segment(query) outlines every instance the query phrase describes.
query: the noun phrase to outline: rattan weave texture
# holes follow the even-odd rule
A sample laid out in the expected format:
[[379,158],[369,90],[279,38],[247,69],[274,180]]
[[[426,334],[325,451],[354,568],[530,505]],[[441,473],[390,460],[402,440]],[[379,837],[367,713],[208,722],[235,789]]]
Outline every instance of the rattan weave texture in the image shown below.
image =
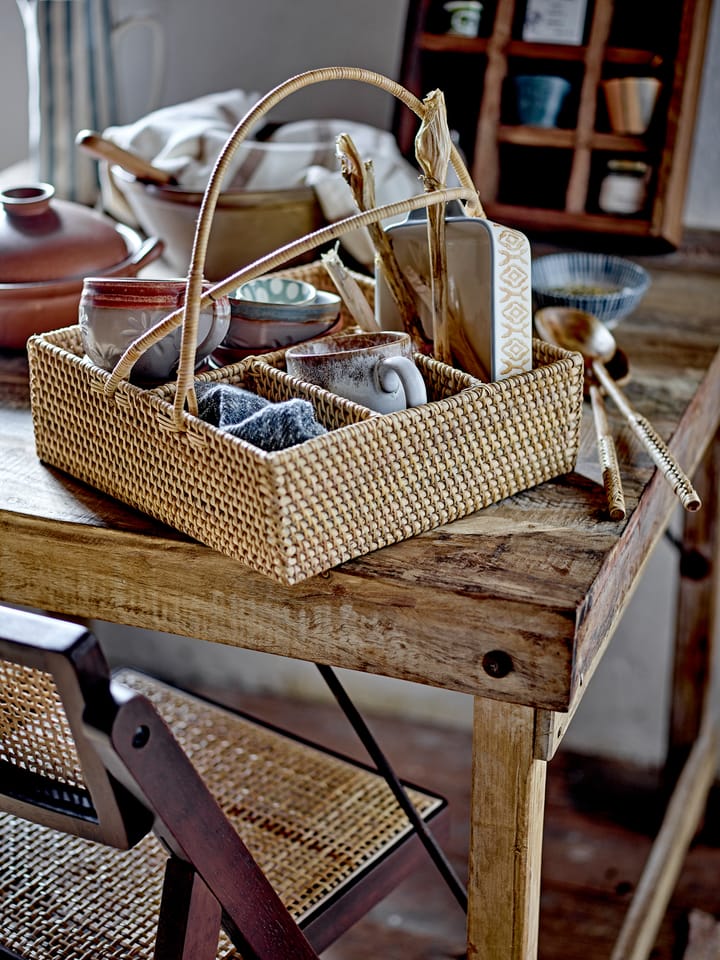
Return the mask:
[[[119,679],[151,698],[172,729],[294,916],[299,919],[319,905],[328,894],[409,831],[408,822],[382,778],[309,747],[132,672],[124,670]],[[121,852],[1,814],[0,819],[0,943],[30,960],[151,960],[166,853],[153,835],[131,850]],[[440,800],[413,789],[410,796],[425,815],[440,805]],[[217,957],[240,958],[228,940],[223,936]]]
[[[0,661],[0,761],[60,782],[74,788],[85,789],[85,784],[71,729],[52,675],[43,671],[7,661]],[[21,715],[24,722],[18,722]]]
[[[205,374],[198,378],[242,385],[275,401],[303,395],[315,405],[317,417],[331,432],[289,449],[267,453],[184,413],[185,433],[169,430],[174,384],[146,391],[123,380],[112,397],[104,393],[110,375],[85,359],[77,326],[34,337],[29,341],[32,405],[37,452],[41,459],[282,583],[292,584],[368,552],[461,517],[574,468],[578,448],[584,380],[581,357],[535,341],[533,371],[485,384],[453,368],[418,356],[430,403],[382,417],[284,374],[281,355],[265,355]],[[323,265],[313,264],[300,268],[302,277],[319,281]]]

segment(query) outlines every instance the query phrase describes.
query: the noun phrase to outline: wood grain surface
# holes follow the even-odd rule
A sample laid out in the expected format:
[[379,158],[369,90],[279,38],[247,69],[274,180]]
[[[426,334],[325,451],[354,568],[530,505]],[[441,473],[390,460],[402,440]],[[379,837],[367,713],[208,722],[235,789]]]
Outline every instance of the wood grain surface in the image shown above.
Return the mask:
[[[677,502],[617,411],[608,400],[608,416],[617,447],[628,513],[626,521],[614,524],[608,517],[589,404],[585,413],[577,470],[449,525],[357,559],[294,587],[284,587],[40,463],[35,454],[22,356],[0,356],[0,599],[72,615],[108,620],[387,675],[554,711],[570,710],[589,679],[636,584],[650,550],[660,536]],[[639,309],[616,328],[616,338],[630,358],[632,378],[624,389],[631,403],[652,422],[688,474],[692,475],[720,420],[720,317],[720,275],[684,268],[652,270],[652,285]]]
[[[23,357],[0,356],[0,599],[74,616],[106,620],[421,682],[475,695],[469,874],[468,957],[534,960],[537,950],[540,865],[546,768],[630,598],[650,554],[676,508],[676,498],[618,411],[608,402],[609,423],[617,448],[627,510],[625,521],[610,522],[589,403],[585,415],[576,470],[446,526],[352,561],[293,587],[282,586],[40,463],[35,454]],[[720,272],[693,267],[681,259],[678,267],[651,268],[652,285],[640,308],[615,331],[630,360],[632,376],[625,389],[630,404],[651,422],[689,476],[704,462],[699,487],[707,492],[704,509],[715,514],[717,493],[706,453],[718,436],[720,413]],[[685,746],[694,737],[697,718],[678,712],[672,743]],[[708,546],[712,524],[694,529],[692,543]],[[680,642],[680,673],[689,673],[694,660]],[[674,706],[684,701],[683,676],[674,678]],[[706,649],[694,673],[703,675],[709,654]]]

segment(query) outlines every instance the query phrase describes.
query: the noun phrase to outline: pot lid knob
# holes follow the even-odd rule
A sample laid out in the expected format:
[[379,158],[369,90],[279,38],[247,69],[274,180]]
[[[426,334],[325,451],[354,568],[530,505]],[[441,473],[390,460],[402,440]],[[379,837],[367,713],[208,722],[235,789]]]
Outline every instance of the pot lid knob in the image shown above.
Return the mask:
[[55,189],[51,184],[43,183],[33,185],[10,188],[0,191],[0,201],[6,214],[11,217],[25,217],[41,215],[47,213],[50,209],[50,201],[54,195]]
[[102,271],[124,260],[127,254],[126,242],[108,217],[80,204],[55,198],[55,188],[46,182],[16,186],[0,191],[0,283],[26,283],[88,276]]

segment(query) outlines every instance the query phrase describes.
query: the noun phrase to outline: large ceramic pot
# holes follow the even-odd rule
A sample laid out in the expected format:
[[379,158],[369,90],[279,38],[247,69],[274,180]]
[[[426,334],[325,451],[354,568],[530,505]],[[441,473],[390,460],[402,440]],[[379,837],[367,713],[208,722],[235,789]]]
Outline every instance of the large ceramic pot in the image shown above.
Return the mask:
[[22,349],[30,335],[78,323],[78,308],[85,276],[131,277],[160,256],[163,250],[163,243],[154,236],[144,241],[137,232],[79,204],[54,198],[54,188],[48,184],[41,183],[11,188],[0,192],[2,211],[0,215],[0,349]]
[[[314,190],[310,187],[301,186],[293,188],[258,191],[235,190],[221,193],[214,212],[204,270],[205,279],[219,281],[262,256],[322,226],[325,221]],[[188,271],[198,217],[204,193],[191,191],[177,186],[146,183],[119,167],[112,166],[113,180],[124,197],[140,227],[147,233],[162,237],[166,246],[164,258],[175,273],[182,276]],[[312,252],[288,263],[306,262],[317,255]]]

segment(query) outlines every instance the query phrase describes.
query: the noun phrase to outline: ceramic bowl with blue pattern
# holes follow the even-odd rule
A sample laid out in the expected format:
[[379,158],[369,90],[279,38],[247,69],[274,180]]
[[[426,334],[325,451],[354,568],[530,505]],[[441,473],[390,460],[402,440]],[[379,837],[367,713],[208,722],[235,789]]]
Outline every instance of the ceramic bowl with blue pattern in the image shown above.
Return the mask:
[[613,327],[623,318],[635,310],[649,287],[651,277],[643,267],[625,258],[599,253],[573,252],[552,254],[536,258],[532,264],[532,285],[536,308],[552,306],[570,307],[592,313],[609,328]]
[[295,306],[313,301],[316,295],[316,289],[312,284],[289,277],[268,275],[259,277],[242,284],[237,292],[237,298],[260,304],[288,305]]
[[341,309],[341,299],[339,295],[317,289],[312,302],[301,304],[265,304],[229,297],[231,314],[229,328],[222,345],[235,349],[257,349],[264,350],[280,348],[326,334],[338,321]]

